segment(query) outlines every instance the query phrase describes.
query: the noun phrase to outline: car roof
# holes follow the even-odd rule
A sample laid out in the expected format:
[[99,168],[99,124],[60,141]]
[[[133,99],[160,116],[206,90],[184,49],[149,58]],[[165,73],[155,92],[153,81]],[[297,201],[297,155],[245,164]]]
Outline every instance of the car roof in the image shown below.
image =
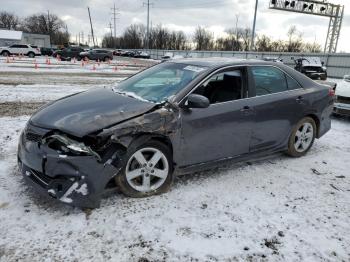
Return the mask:
[[171,60],[168,62],[175,63],[179,63],[193,65],[198,66],[202,66],[211,68],[218,67],[234,65],[250,65],[254,64],[265,65],[276,65],[277,63],[275,62],[258,60],[256,59],[245,59],[230,57],[232,58],[218,57],[209,57],[207,58],[183,58],[179,59]]

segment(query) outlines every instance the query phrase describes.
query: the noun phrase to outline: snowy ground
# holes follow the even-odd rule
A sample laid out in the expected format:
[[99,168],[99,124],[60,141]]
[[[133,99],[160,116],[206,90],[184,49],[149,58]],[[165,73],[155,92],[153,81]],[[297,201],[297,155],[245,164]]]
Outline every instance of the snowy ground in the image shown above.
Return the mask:
[[[25,107],[20,112],[10,116],[0,115],[0,261],[228,261],[350,261],[350,119],[334,118],[332,130],[316,143],[306,157],[294,159],[281,155],[276,155],[264,160],[224,166],[207,172],[177,178],[171,191],[164,195],[141,199],[130,199],[116,193],[104,198],[101,208],[86,212],[42,198],[25,186],[16,167],[16,148],[19,134],[29,117]],[[64,84],[54,83],[44,76],[34,77],[31,83],[12,82],[0,73],[0,81],[8,81],[0,86],[0,107],[16,103],[20,105],[46,101],[97,85],[112,84],[115,76],[103,75],[100,80],[86,72],[86,76],[70,77],[64,77]],[[78,77],[91,78],[79,85]]]

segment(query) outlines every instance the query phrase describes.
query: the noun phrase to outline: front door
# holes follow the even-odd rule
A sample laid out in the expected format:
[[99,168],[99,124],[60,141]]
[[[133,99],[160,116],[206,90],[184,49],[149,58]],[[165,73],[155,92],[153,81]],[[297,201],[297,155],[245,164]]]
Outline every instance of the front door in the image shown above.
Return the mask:
[[249,152],[249,146],[254,112],[250,107],[250,102],[246,95],[247,93],[246,68],[230,68],[214,74],[210,77],[201,85],[195,89],[193,93],[205,96],[210,100],[210,107],[201,109],[197,108],[182,109],[182,134],[181,132],[182,140],[180,162],[180,166],[186,166],[208,162],[241,155]]

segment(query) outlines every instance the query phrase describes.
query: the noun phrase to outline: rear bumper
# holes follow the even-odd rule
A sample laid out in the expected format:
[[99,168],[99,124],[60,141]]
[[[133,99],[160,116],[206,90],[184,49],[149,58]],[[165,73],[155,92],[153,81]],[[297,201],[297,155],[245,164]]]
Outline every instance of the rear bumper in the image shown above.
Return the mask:
[[49,148],[36,142],[27,141],[22,132],[18,148],[18,165],[26,183],[32,187],[40,194],[48,198],[52,198],[64,203],[77,207],[94,208],[99,207],[101,198],[107,184],[118,172],[117,168],[107,163],[101,163],[93,156],[65,156],[59,155],[56,151]]

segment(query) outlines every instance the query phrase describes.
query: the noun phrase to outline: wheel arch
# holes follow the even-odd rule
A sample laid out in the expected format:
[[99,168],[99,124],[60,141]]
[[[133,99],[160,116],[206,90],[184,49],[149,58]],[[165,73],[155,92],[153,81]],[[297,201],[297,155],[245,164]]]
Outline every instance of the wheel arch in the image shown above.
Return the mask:
[[5,53],[11,54],[11,52],[10,51],[5,49],[6,50],[2,50],[0,54],[3,55]]
[[315,121],[316,127],[316,138],[319,138],[320,126],[320,121],[319,117],[315,114],[309,114],[304,117],[309,117],[313,119]]
[[131,144],[137,143],[138,144],[147,142],[151,140],[154,140],[162,143],[168,147],[172,155],[173,155],[173,146],[172,142],[169,137],[161,134],[149,133],[140,133],[135,136],[132,141]]

